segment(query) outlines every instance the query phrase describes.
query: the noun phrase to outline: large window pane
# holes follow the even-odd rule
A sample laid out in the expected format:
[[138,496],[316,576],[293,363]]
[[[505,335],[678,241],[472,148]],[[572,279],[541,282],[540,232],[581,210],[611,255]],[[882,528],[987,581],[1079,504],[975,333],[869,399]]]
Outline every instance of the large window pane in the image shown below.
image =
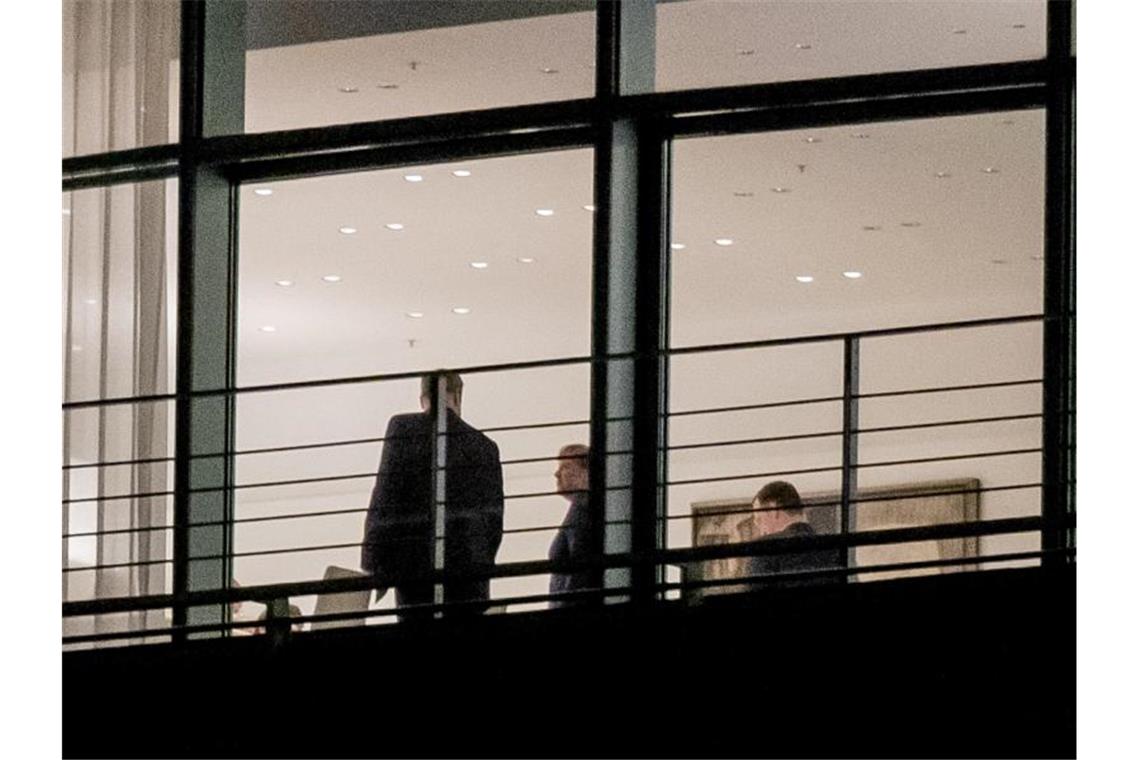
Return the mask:
[[64,0],[62,7],[63,53],[63,157],[177,142],[179,109],[178,80],[180,33],[180,3],[149,0]]
[[[550,153],[250,185],[243,188],[239,276],[238,372],[239,386],[579,357],[568,365],[465,373],[461,416],[498,446],[505,497],[499,563],[543,559],[569,505],[556,491],[553,474],[561,445],[588,442],[591,307],[592,155],[588,150]],[[365,515],[383,449],[387,421],[394,415],[420,411],[420,380],[414,378],[257,392],[240,392],[237,401],[235,576],[242,585],[321,578],[329,565],[359,569]],[[493,581],[492,599],[547,592],[545,575]],[[316,598],[291,600],[312,614]],[[275,553],[315,546],[338,548]],[[393,606],[392,593],[379,606]]]
[[1037,59],[1045,56],[1045,3],[1039,0],[681,0],[657,4],[657,89],[669,90],[763,83]]
[[246,88],[246,132],[257,132],[590,97],[594,90],[595,3],[579,0],[540,3],[364,0],[329,2],[309,0],[271,1],[250,2],[247,19]]
[[[1039,315],[1042,309],[1044,120],[1041,112],[1021,112],[679,141],[674,148],[674,227],[671,242],[671,346],[689,349],[730,342],[804,338],[980,319]],[[858,488],[849,526],[861,531],[1040,514],[1041,323],[1031,321],[990,327],[865,337],[852,344],[857,365],[856,470]],[[748,541],[759,528],[749,502],[763,483],[784,479],[795,485],[809,506],[808,521],[821,534],[839,529],[845,346],[840,338],[741,350],[681,353],[670,360],[669,545]],[[1034,550],[1039,544],[1033,534],[860,548],[852,558],[860,567],[895,562],[935,562]],[[693,571],[736,577],[744,561],[721,561]],[[960,568],[936,567],[907,572],[949,572]],[[860,580],[893,577],[896,573],[858,575]]]

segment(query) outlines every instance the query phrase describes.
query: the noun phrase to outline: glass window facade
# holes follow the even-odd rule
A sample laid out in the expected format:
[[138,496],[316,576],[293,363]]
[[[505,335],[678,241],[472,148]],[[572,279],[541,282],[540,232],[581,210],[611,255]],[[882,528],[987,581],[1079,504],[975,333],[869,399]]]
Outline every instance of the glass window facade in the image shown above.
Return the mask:
[[[750,589],[772,548],[770,513],[785,511],[837,558],[817,579],[858,581],[1042,562],[1072,549],[1051,526],[1070,512],[1065,454],[1054,449],[1072,423],[1062,400],[1072,379],[1069,229],[1044,209],[1064,204],[1064,167],[1060,68],[998,66],[1045,56],[1042,3],[657,3],[655,28],[621,26],[616,3],[243,3],[242,56],[224,48],[212,12],[238,5],[187,4],[166,29],[182,32],[213,78],[166,101],[165,137],[122,142],[117,114],[72,104],[111,137],[87,151],[73,122],[70,156],[172,141],[179,108],[203,108],[205,125],[162,158],[65,159],[65,535],[66,617],[135,615],[121,599],[177,591],[193,599],[155,601],[129,631],[202,623],[191,636],[254,628],[258,614],[320,614],[323,578],[348,570],[336,593],[367,591],[361,554],[381,462],[394,451],[387,421],[422,409],[420,378],[455,369],[463,375],[462,417],[496,445],[502,484],[502,528],[488,600],[496,614],[556,606],[551,577],[605,571],[610,601],[679,601]],[[428,507],[433,592],[443,585],[452,463],[436,428]],[[104,593],[73,580],[73,566],[92,562],[164,569],[128,572]],[[888,79],[863,79],[857,104],[818,79],[903,71],[917,72],[905,94]],[[758,489],[776,480],[796,486],[805,511],[753,502]],[[586,485],[567,485],[562,446],[591,444]],[[599,530],[586,555],[559,553],[576,535],[578,505]],[[786,82],[790,101],[756,101],[747,84]],[[988,64],[982,89],[934,69]],[[368,603],[369,623],[393,620],[391,594]],[[177,88],[178,56],[166,59],[166,88]],[[68,33],[96,9],[75,3]],[[860,535],[895,530],[902,539],[868,542]],[[440,114],[494,108],[496,116]],[[246,588],[244,610],[227,602]]]

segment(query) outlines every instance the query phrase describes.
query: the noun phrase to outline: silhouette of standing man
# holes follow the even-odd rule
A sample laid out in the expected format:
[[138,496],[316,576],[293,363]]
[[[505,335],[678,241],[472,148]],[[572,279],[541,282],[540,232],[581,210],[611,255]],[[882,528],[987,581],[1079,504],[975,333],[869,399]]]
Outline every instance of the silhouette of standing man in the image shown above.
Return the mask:
[[[432,458],[435,421],[431,406],[433,376],[424,376],[421,385],[421,413],[396,415],[389,420],[377,476],[366,519],[360,566],[367,572],[393,577],[398,607],[433,603],[433,583],[411,578],[427,576],[433,569],[432,479],[434,474]],[[493,441],[460,418],[462,381],[458,373],[442,373],[447,435],[438,436],[437,445],[445,447],[445,523],[444,571],[462,575],[492,570],[502,536],[503,514],[503,488],[499,449]],[[488,601],[489,578],[468,579],[453,580],[444,584],[444,602]],[[489,604],[462,607],[448,614],[482,614]],[[400,612],[400,620],[430,618],[431,612]]]

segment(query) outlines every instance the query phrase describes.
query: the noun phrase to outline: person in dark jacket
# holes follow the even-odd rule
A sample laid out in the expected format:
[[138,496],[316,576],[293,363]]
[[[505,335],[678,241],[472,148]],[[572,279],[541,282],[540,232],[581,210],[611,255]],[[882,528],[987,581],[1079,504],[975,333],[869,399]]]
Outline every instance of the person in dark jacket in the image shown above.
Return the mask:
[[[752,503],[756,532],[762,541],[791,537],[817,535],[806,519],[802,500],[796,488],[786,481],[774,481],[765,485],[756,495]],[[838,568],[844,565],[840,551],[833,549],[816,550],[753,556],[746,558],[745,571],[747,576],[765,576],[780,573]],[[818,585],[835,582],[837,576],[793,578],[756,584],[762,588]]]
[[[570,506],[549,550],[548,558],[553,562],[573,562],[601,556],[603,549],[603,521],[589,505],[588,447],[581,444],[569,444],[559,450],[559,466],[554,474],[558,493],[570,502]],[[601,587],[602,572],[599,568],[566,572],[552,572],[548,589],[552,595]],[[599,603],[598,599],[578,598],[551,599],[550,608]]]
[[[396,415],[389,420],[378,471],[366,518],[361,558],[363,571],[394,578],[397,606],[434,603],[434,585],[430,582],[399,579],[431,573],[434,553],[431,500],[433,436],[445,450],[445,512],[444,572],[462,575],[492,570],[501,540],[503,521],[503,484],[499,450],[493,441],[460,418],[462,381],[457,373],[443,373],[444,388],[440,395],[446,405],[446,435],[436,436],[431,408],[431,376],[424,376],[421,386],[421,413]],[[443,602],[488,601],[489,578],[462,578],[444,583]],[[450,614],[482,614],[489,604],[459,607]],[[401,620],[431,616],[406,612],[400,614]]]

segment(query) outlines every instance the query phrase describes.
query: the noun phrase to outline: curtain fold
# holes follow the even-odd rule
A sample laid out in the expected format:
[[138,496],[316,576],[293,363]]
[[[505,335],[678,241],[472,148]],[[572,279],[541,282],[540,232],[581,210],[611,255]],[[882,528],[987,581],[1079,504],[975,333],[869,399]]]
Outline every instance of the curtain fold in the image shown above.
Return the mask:
[[[157,395],[173,392],[170,318],[175,246],[172,181],[160,180],[70,192],[64,197],[64,337],[65,401]],[[72,466],[121,461],[133,463],[65,470],[63,524],[65,533],[99,531],[98,536],[64,540],[64,567],[114,566],[64,574],[64,599],[104,598],[162,593],[170,587],[170,530],[152,530],[169,524],[173,466],[167,462],[137,462],[168,457],[172,454],[172,404],[151,402],[101,406],[64,413],[64,462]],[[157,0],[75,0],[64,3],[64,155],[84,155],[169,142],[174,118],[171,74],[177,64],[179,4]],[[165,626],[165,613],[159,610],[65,621],[65,634],[150,629]]]

